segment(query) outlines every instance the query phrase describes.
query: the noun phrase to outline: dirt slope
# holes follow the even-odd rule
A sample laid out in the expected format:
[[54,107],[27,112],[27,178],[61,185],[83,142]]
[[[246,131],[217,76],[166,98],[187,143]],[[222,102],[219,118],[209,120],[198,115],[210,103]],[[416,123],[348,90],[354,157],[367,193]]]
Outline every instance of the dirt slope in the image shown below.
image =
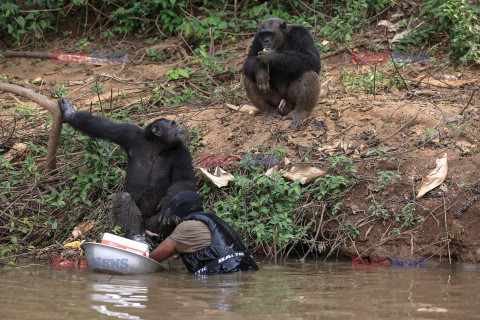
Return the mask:
[[[340,252],[350,256],[391,257],[451,257],[463,261],[480,262],[479,209],[480,178],[478,145],[479,133],[479,92],[470,100],[473,91],[479,88],[478,71],[449,67],[438,68],[440,62],[427,65],[414,64],[402,69],[402,77],[415,80],[400,89],[378,85],[376,95],[366,93],[352,79],[367,77],[374,73],[371,67],[352,64],[349,54],[342,52],[323,61],[323,78],[333,77],[333,86],[327,97],[321,100],[302,130],[289,130],[290,121],[277,118],[264,125],[260,123],[260,116],[236,112],[224,106],[228,96],[217,98],[212,92],[194,91],[205,98],[168,107],[152,106],[135,119],[149,120],[156,117],[167,116],[180,120],[189,128],[199,128],[203,137],[194,157],[198,163],[200,154],[230,155],[275,146],[285,145],[289,157],[293,162],[302,160],[305,156],[322,169],[327,169],[322,161],[328,153],[320,149],[342,141],[344,148],[338,150],[354,159],[359,178],[357,185],[348,192],[341,205],[343,217],[356,223],[359,233],[356,238],[341,244]],[[70,90],[69,98],[81,107],[98,113],[98,96],[90,89],[95,83],[89,80],[95,74],[104,88],[100,98],[103,109],[118,108],[145,101],[152,95],[153,84],[160,83],[166,88],[178,92],[185,88],[195,88],[187,81],[165,81],[165,72],[183,64],[173,58],[164,63],[156,63],[145,59],[138,64],[104,66],[81,64],[55,64],[49,61],[15,58],[1,62],[0,77],[8,76],[13,83],[27,85],[52,97],[47,85],[31,84],[39,76],[54,86],[65,83]],[[402,229],[399,234],[393,230],[398,226],[393,219],[373,218],[371,207],[374,201],[382,204],[392,217],[400,215],[408,203],[415,203],[415,214],[425,217],[425,223]],[[449,172],[443,185],[415,202],[413,196],[424,178],[435,166],[435,160],[447,153]],[[216,77],[217,83],[224,89],[237,88],[232,102],[238,105],[246,103],[245,94],[237,87],[241,82],[241,71],[229,78]],[[15,107],[11,95],[0,93],[1,120],[11,121],[4,111]],[[380,186],[378,172],[393,171],[399,175],[385,186]],[[242,49],[225,64],[229,67],[241,68],[245,55]],[[386,77],[403,83],[393,67],[384,67],[383,71],[390,74]],[[453,216],[471,199],[471,203],[458,220]],[[382,150],[383,157],[371,153],[373,149]],[[319,126],[321,120],[328,129],[325,133]],[[131,57],[133,61],[141,59],[139,54]],[[461,110],[468,104],[468,108],[460,115]]]

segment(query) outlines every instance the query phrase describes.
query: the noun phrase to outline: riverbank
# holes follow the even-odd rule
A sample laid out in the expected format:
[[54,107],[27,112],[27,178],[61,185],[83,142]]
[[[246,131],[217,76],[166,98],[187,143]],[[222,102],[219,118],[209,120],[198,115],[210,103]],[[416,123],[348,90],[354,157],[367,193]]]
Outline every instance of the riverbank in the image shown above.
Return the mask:
[[[41,50],[56,53],[53,59],[10,58],[0,61],[2,81],[28,87],[55,101],[57,94],[67,97],[80,108],[120,121],[142,125],[160,117],[175,119],[190,131],[190,146],[196,167],[212,171],[217,164],[235,175],[229,186],[218,188],[198,171],[197,184],[210,209],[223,217],[239,231],[251,250],[270,259],[344,256],[382,259],[396,257],[471,262],[480,262],[478,196],[480,192],[479,149],[478,68],[455,64],[441,52],[426,52],[429,60],[413,61],[386,60],[380,63],[362,63],[355,52],[371,53],[372,34],[357,34],[354,51],[340,46],[335,50],[323,53],[321,78],[324,85],[323,96],[301,129],[290,130],[290,120],[274,119],[265,124],[260,123],[261,116],[231,109],[248,103],[243,87],[241,69],[253,34],[246,33],[214,43],[211,48],[192,49],[188,39],[181,36],[169,37],[153,49],[148,40],[131,37],[107,42],[59,36]],[[107,216],[112,195],[121,190],[126,160],[123,152],[115,145],[89,139],[64,126],[56,171],[45,176],[40,165],[45,155],[51,115],[37,105],[6,93],[0,93],[2,139],[0,143],[0,153],[4,162],[0,170],[1,186],[0,244],[2,257],[12,257],[29,251],[41,255],[57,252],[71,254],[65,243],[83,239],[99,239],[100,234],[111,229]],[[270,164],[278,164],[286,171],[299,164],[315,167],[324,173],[314,181],[303,185],[277,176],[273,179],[264,176]],[[448,170],[441,184],[417,200],[417,194],[423,182],[446,154]],[[315,42],[329,44],[326,38],[315,34]],[[232,165],[221,159],[244,159]],[[63,53],[81,53],[85,60]],[[76,237],[71,233],[76,228],[82,232]],[[94,51],[97,62],[88,60]]]

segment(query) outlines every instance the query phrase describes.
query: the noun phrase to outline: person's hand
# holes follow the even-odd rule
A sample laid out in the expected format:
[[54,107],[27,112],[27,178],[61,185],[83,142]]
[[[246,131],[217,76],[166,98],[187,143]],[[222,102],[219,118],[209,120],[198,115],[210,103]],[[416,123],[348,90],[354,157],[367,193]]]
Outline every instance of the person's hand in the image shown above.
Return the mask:
[[174,255],[177,251],[175,247],[168,240],[164,240],[152,251],[150,252],[149,257],[154,260],[158,262],[160,262]]

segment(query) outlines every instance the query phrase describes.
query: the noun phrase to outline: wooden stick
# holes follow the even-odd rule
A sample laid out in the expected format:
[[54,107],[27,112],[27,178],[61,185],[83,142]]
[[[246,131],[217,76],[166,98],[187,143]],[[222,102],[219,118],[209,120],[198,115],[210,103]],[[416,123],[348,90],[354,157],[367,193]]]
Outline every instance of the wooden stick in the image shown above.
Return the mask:
[[50,130],[47,148],[47,154],[45,162],[45,168],[48,172],[53,171],[56,167],[56,155],[58,147],[60,134],[62,129],[62,114],[57,103],[46,98],[32,90],[15,85],[0,82],[0,90],[18,95],[28,99],[36,103],[50,112],[53,118],[53,123]]
[[87,53],[79,53],[51,52],[39,52],[17,51],[9,51],[5,52],[0,52],[5,58],[17,57],[22,58],[36,58],[50,60],[55,63],[83,63],[99,65],[122,64],[129,62],[127,56],[120,56],[120,54],[112,53],[104,53],[97,57],[91,55]]

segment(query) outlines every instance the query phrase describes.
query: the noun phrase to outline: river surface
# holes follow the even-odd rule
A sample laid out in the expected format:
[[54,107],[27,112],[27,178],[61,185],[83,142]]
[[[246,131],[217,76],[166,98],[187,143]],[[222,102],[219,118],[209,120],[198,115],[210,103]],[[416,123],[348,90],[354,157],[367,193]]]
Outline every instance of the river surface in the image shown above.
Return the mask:
[[303,262],[291,261],[282,264],[260,263],[260,271],[203,277],[197,277],[187,273],[183,267],[176,266],[154,274],[127,276],[101,274],[86,270],[53,270],[48,266],[34,265],[20,268],[0,270],[0,319],[214,319],[421,319],[480,319],[480,270],[463,265],[443,266],[430,264],[425,269],[381,269],[363,270],[353,269],[351,262],[326,262],[322,260]]

